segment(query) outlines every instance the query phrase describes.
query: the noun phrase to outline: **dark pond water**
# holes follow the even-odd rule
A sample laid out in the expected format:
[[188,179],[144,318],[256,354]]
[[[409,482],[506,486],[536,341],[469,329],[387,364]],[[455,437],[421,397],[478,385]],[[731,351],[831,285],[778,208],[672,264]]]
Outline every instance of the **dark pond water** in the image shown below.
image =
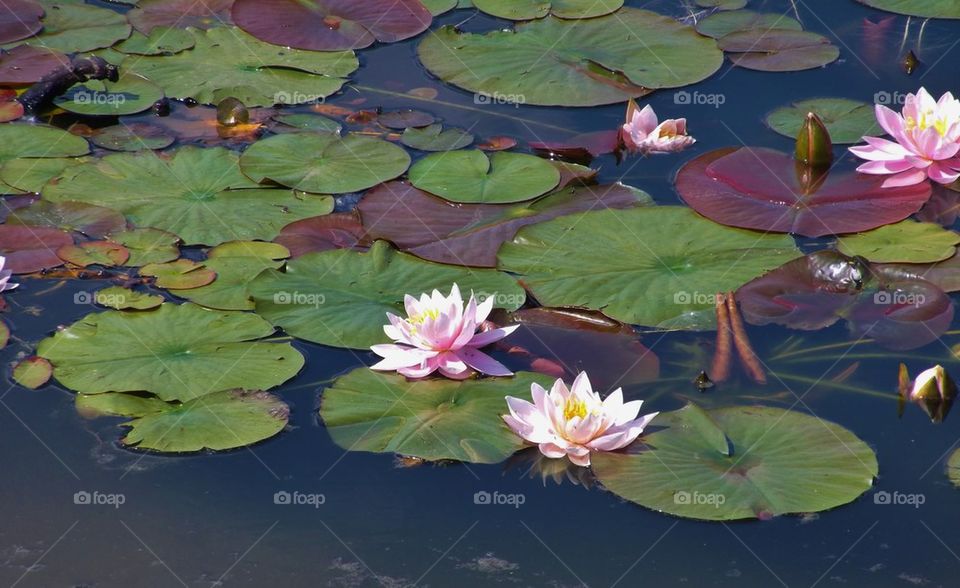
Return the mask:
[[[222,454],[179,457],[144,455],[119,448],[118,419],[82,420],[75,411],[71,394],[54,385],[32,392],[10,383],[0,398],[0,439],[5,454],[0,494],[0,583],[25,587],[112,586],[606,586],[956,586],[960,565],[959,494],[944,477],[944,459],[960,438],[957,417],[935,426],[917,409],[898,418],[894,394],[897,362],[905,361],[913,373],[934,363],[957,365],[949,347],[960,342],[960,333],[907,353],[896,354],[869,344],[852,344],[842,325],[802,337],[801,354],[779,359],[780,347],[796,341],[797,334],[780,328],[751,328],[754,344],[777,376],[763,389],[746,383],[699,395],[691,384],[693,358],[688,347],[712,335],[647,333],[642,341],[661,358],[663,382],[625,387],[627,397],[646,398],[659,411],[676,408],[693,395],[707,407],[761,400],[843,424],[875,449],[881,466],[876,488],[849,505],[814,516],[725,524],[675,519],[622,501],[584,481],[544,479],[530,464],[399,467],[393,456],[346,452],[333,444],[315,413],[325,380],[372,361],[372,355],[295,342],[307,358],[307,369],[277,392],[293,408],[289,430],[263,444]],[[865,35],[864,18],[876,22],[888,16],[847,0],[788,2],[752,0],[752,9],[797,13],[806,29],[828,35],[841,47],[842,59],[826,68],[791,74],[764,74],[726,66],[707,81],[687,88],[692,104],[678,104],[673,91],[656,92],[646,100],[663,116],[686,116],[698,145],[682,156],[631,159],[618,165],[611,155],[594,161],[603,182],[620,180],[648,191],[660,203],[677,203],[670,179],[683,160],[716,147],[744,144],[790,149],[791,143],[763,126],[764,114],[797,98],[840,95],[872,103],[877,92],[905,93],[923,85],[934,95],[957,88],[960,22],[930,21],[919,40],[920,22],[911,21],[905,46],[914,48],[924,65],[910,77],[896,63],[907,17],[895,17],[880,37]],[[561,140],[579,132],[615,128],[623,119],[623,105],[583,109],[475,104],[471,94],[440,84],[416,65],[414,40],[361,52],[362,67],[353,77],[356,86],[327,102],[348,107],[417,107],[484,136],[505,135],[531,140]],[[56,328],[89,313],[90,306],[74,304],[74,294],[97,287],[92,281],[24,281],[5,316],[17,339],[0,353],[9,364]],[[439,19],[435,26],[467,20],[466,30],[489,30],[496,21],[457,10]],[[122,505],[74,504],[78,491],[122,496]],[[322,496],[322,505],[275,504],[277,492]],[[875,498],[877,491],[921,496],[921,505],[885,504]],[[627,4],[679,15],[687,3],[631,1]],[[401,95],[408,89],[426,86],[439,89],[437,101],[424,103]],[[518,505],[475,504],[479,492],[515,495]],[[841,384],[833,379],[856,363],[856,371]],[[509,355],[498,356],[510,366],[521,368]]]

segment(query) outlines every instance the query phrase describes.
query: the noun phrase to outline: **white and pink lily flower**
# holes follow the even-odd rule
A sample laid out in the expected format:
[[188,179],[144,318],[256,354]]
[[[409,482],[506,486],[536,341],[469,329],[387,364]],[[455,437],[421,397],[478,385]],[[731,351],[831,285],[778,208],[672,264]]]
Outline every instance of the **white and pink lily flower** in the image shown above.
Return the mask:
[[644,154],[657,153],[668,153],[680,151],[696,143],[695,139],[687,134],[686,118],[674,119],[667,119],[662,122],[658,122],[658,118],[651,105],[646,105],[641,111],[634,101],[630,101],[627,110],[626,123],[622,126],[620,134],[622,142],[628,151]]
[[20,285],[18,284],[9,282],[12,275],[12,271],[8,269],[3,269],[5,265],[6,261],[5,257],[0,256],[0,292],[14,289]]
[[464,379],[476,372],[496,376],[512,376],[512,371],[478,349],[502,339],[514,331],[519,325],[491,329],[477,332],[492,310],[495,296],[490,296],[478,304],[472,292],[465,307],[458,285],[453,284],[450,295],[446,297],[436,289],[431,295],[423,294],[418,299],[410,295],[405,295],[406,320],[387,312],[390,323],[384,327],[384,333],[396,343],[374,345],[370,349],[384,359],[370,369],[385,371],[395,371],[410,378],[423,378],[436,371],[449,378]]
[[549,392],[537,383],[531,385],[533,403],[513,397],[505,397],[510,413],[502,417],[509,427],[524,440],[538,445],[541,453],[550,458],[568,457],[573,464],[580,466],[590,466],[592,452],[605,452],[619,449],[631,444],[658,413],[653,413],[637,418],[643,401],[623,402],[622,390],[618,388],[602,400],[592,388],[586,372],[580,372],[569,389],[562,379],[557,379]]
[[891,176],[884,181],[883,187],[898,187],[918,184],[929,179],[941,184],[951,184],[960,177],[960,102],[948,91],[937,101],[923,87],[915,94],[907,94],[902,112],[898,114],[889,108],[879,104],[875,106],[876,119],[881,126],[895,141],[874,137],[862,137],[868,144],[849,148],[853,154],[869,161],[856,168],[860,173]]

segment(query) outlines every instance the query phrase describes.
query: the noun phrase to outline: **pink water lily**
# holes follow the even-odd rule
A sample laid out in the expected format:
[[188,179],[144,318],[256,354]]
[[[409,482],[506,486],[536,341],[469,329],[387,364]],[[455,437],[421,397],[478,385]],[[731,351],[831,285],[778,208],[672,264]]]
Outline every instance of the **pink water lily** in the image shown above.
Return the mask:
[[685,118],[675,119],[667,119],[662,122],[658,122],[658,118],[651,105],[646,105],[641,111],[632,99],[628,104],[626,120],[620,132],[622,142],[629,151],[643,154],[676,152],[684,149],[695,143],[695,139],[687,134]]
[[0,292],[16,288],[20,284],[10,283],[9,281],[12,275],[12,271],[8,269],[3,269],[6,263],[6,258],[0,255]]
[[538,444],[540,451],[548,458],[561,458],[566,456],[577,466],[590,466],[592,452],[605,452],[622,448],[633,442],[658,413],[653,413],[637,418],[643,401],[623,402],[622,390],[618,388],[603,400],[593,389],[586,373],[581,371],[569,389],[562,379],[557,379],[549,392],[537,383],[531,385],[533,403],[513,397],[506,398],[510,414],[501,417],[515,433],[528,442]]
[[875,106],[876,119],[881,126],[895,141],[874,137],[862,137],[868,144],[849,148],[853,154],[869,161],[856,168],[861,173],[892,176],[883,182],[883,187],[896,187],[914,185],[930,179],[941,184],[951,184],[960,177],[960,111],[960,102],[948,91],[937,101],[922,87],[916,95],[908,93],[901,115],[880,104]]
[[489,296],[479,305],[472,293],[465,307],[458,285],[453,284],[450,295],[446,297],[436,289],[430,295],[424,294],[418,299],[410,295],[405,295],[406,320],[388,312],[389,323],[383,330],[396,343],[374,345],[370,349],[385,359],[371,367],[375,370],[395,371],[410,378],[422,378],[436,371],[449,378],[464,379],[476,372],[496,376],[514,375],[504,366],[478,349],[500,340],[515,330],[519,325],[477,331],[491,312],[495,296]]

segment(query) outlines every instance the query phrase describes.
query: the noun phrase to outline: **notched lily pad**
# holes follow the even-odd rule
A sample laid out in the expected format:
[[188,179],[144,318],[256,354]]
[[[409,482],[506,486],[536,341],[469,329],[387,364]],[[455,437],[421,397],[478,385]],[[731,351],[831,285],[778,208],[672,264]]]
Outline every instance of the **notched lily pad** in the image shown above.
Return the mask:
[[500,152],[489,154],[479,150],[468,150],[433,154],[422,159],[412,166],[409,172],[410,182],[416,187],[453,202],[494,204],[526,201],[542,195],[557,187],[561,179],[560,172],[550,162],[535,156],[520,153]]
[[444,128],[442,124],[436,123],[422,128],[407,128],[401,136],[400,141],[406,146],[423,151],[433,152],[452,151],[465,148],[474,142],[474,135],[460,128],[450,127]]
[[747,10],[738,10],[727,12],[719,12],[702,19],[696,24],[696,28],[699,33],[714,38],[719,39],[730,33],[742,31],[764,31],[775,29],[802,30],[802,23],[784,13],[759,13]]
[[497,17],[514,20],[530,20],[542,18],[550,14],[565,19],[578,19],[591,18],[605,15],[615,12],[623,6],[623,0],[473,0],[474,6],[484,12]]
[[727,34],[718,40],[718,47],[727,52],[731,62],[735,65],[749,69],[772,72],[799,71],[824,66],[838,59],[840,54],[839,48],[832,44],[828,38],[812,32],[783,29],[738,31]]
[[873,262],[890,263],[933,263],[948,259],[956,253],[960,237],[957,233],[932,223],[920,223],[908,220],[898,223],[881,227],[865,233],[841,237],[837,243],[838,250],[849,256],[861,256]]
[[[287,225],[274,240],[288,249],[292,258],[298,257],[307,253],[338,249],[361,248],[360,243],[365,240],[366,232],[357,215],[349,213],[336,213],[333,214],[305,219]],[[369,194],[364,197],[369,198]]]
[[776,109],[767,116],[766,121],[767,125],[779,134],[795,139],[799,133],[808,113],[813,112],[820,117],[829,132],[832,143],[836,144],[855,143],[860,142],[863,136],[873,136],[883,133],[876,121],[873,105],[843,98],[817,98],[801,101]]
[[116,42],[127,38],[132,30],[125,17],[117,12],[104,8],[70,0],[38,0],[44,11],[43,29],[37,36],[21,41],[31,46],[48,49],[64,53],[81,53],[111,46]]
[[60,266],[64,263],[56,253],[60,247],[73,244],[73,240],[70,235],[57,229],[45,227],[33,227],[4,224],[0,226],[0,252],[6,260],[4,269],[10,269],[14,274],[30,273]]
[[49,361],[40,357],[33,356],[25,359],[17,363],[13,370],[13,378],[20,385],[30,389],[37,389],[48,382],[52,374],[53,369]]
[[179,296],[206,307],[223,310],[254,310],[254,304],[248,291],[249,285],[255,277],[265,269],[279,269],[283,264],[283,260],[291,254],[284,246],[274,243],[243,241],[235,241],[222,244],[210,250],[206,259],[203,263],[206,270],[215,272],[217,278],[208,285],[176,292]]
[[176,235],[156,229],[145,228],[113,233],[108,240],[124,245],[130,253],[127,265],[136,267],[173,261],[178,258],[180,254],[178,245],[180,241]]
[[98,305],[119,310],[124,310],[128,309],[137,310],[149,310],[160,306],[164,301],[164,297],[159,295],[153,295],[117,286],[113,286],[99,290],[93,294],[93,302]]
[[98,265],[109,267],[124,265],[129,257],[129,252],[126,248],[119,244],[106,241],[88,241],[76,245],[72,244],[62,246],[57,249],[57,255],[66,262],[82,267],[87,267],[93,265]]
[[93,238],[101,238],[110,233],[125,229],[125,219],[121,214],[111,209],[85,203],[72,201],[52,202],[40,199],[25,207],[16,209],[9,214],[5,222],[10,225],[22,225],[57,228],[66,231],[74,231]]
[[177,290],[186,290],[208,285],[216,279],[217,275],[215,271],[208,268],[203,264],[187,259],[178,259],[178,260],[166,263],[155,263],[144,265],[140,270],[141,275],[155,278],[155,282],[158,287]]

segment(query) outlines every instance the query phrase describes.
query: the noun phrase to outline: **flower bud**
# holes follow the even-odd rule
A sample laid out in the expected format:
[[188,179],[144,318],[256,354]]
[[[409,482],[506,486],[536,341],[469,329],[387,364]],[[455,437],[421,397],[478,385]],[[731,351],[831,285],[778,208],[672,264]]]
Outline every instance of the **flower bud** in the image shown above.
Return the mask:
[[957,389],[953,380],[942,366],[937,365],[922,372],[910,384],[905,365],[900,365],[899,388],[901,402],[910,401],[918,404],[930,417],[933,422],[939,423],[945,419],[957,394]]
[[796,160],[809,166],[822,167],[829,166],[833,159],[832,142],[828,131],[822,120],[815,113],[809,112],[797,137],[795,155]]

